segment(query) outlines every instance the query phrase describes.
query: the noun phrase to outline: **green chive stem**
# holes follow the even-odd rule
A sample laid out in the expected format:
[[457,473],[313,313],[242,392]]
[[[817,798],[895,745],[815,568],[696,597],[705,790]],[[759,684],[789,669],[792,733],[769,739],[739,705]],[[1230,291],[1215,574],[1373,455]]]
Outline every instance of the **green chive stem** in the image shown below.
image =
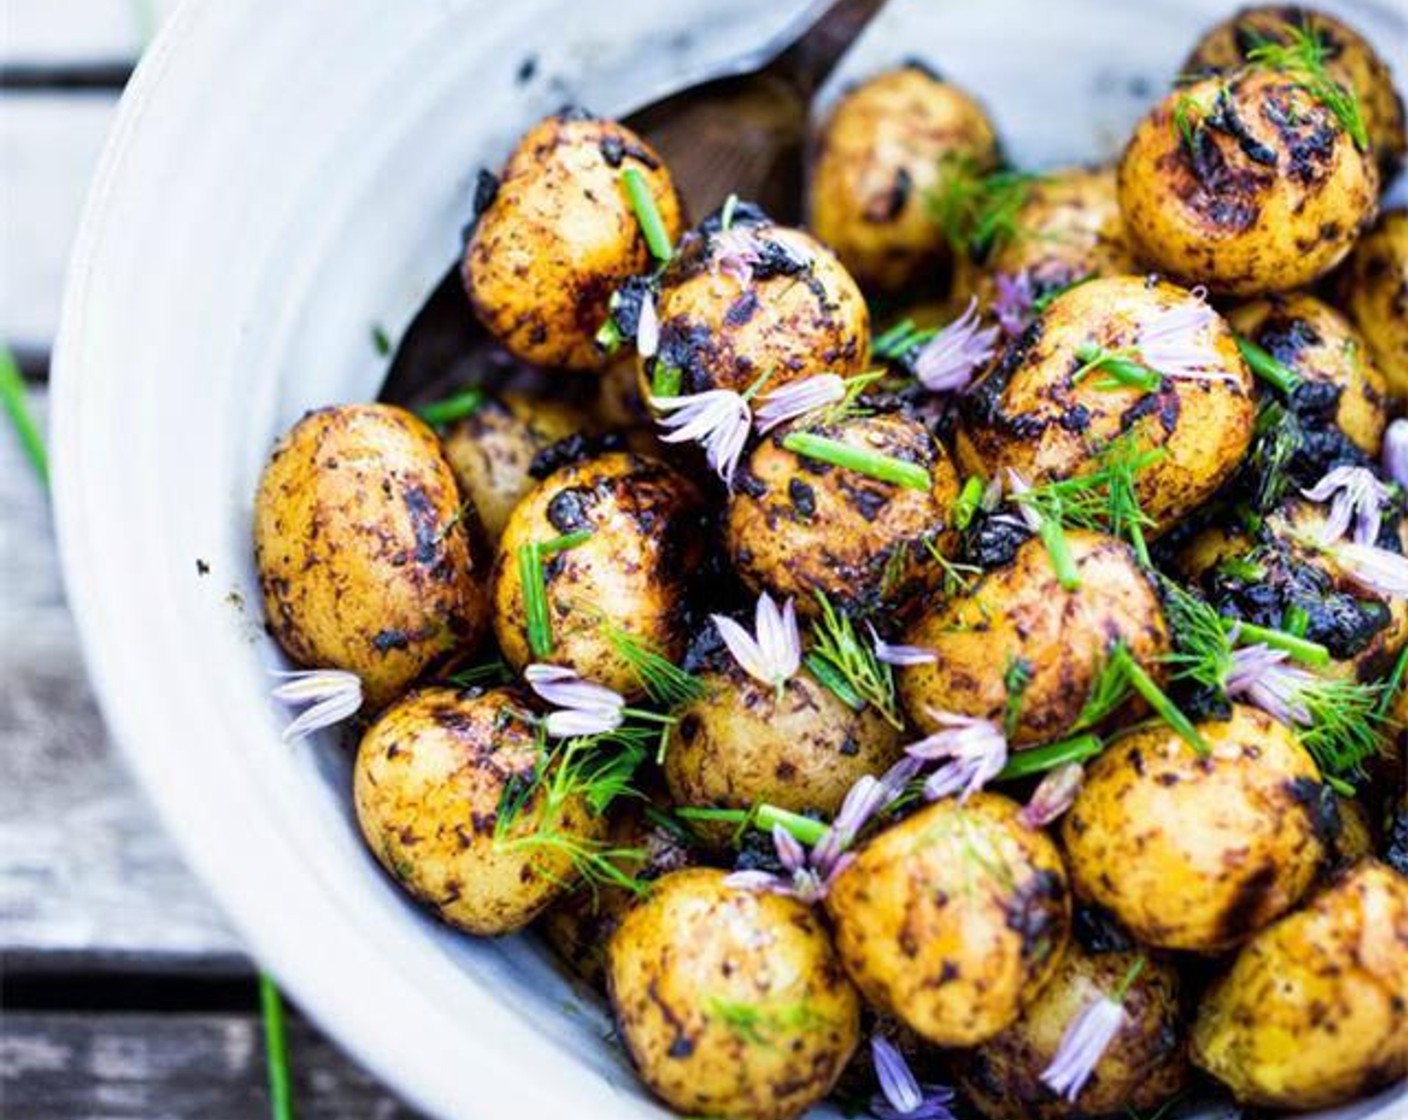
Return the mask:
[[862,448],[856,448],[837,440],[807,432],[792,432],[783,439],[782,446],[794,453],[872,477],[878,480],[918,490],[931,489],[932,481],[929,471],[923,466]]
[[1040,535],[1051,559],[1060,584],[1066,590],[1071,591],[1078,590],[1081,586],[1081,579],[1059,518],[1054,516],[1042,516],[1040,524]]
[[1230,632],[1235,628],[1241,637],[1284,651],[1297,660],[1315,667],[1322,667],[1330,663],[1330,653],[1325,646],[1288,632],[1223,617],[1221,621],[1224,630]]
[[979,507],[985,487],[983,479],[977,475],[971,475],[964,483],[954,505],[953,514],[955,527],[961,531],[966,530],[971,523]]
[[531,653],[535,659],[541,661],[552,654],[552,634],[539,546],[532,542],[519,545],[517,556],[519,573],[523,596],[526,634]]
[[294,1120],[294,1113],[283,1002],[275,983],[268,975],[261,972],[259,976],[259,991],[264,1032],[271,1114],[274,1120]]
[[1208,746],[1194,726],[1136,661],[1125,646],[1121,645],[1116,648],[1113,656],[1119,659],[1131,685],[1173,730],[1200,754],[1205,755],[1209,753]]
[[486,396],[482,388],[472,387],[460,391],[447,398],[421,406],[416,410],[424,421],[434,427],[442,427],[472,414],[480,408],[484,402]]
[[583,529],[571,532],[544,542],[540,542],[536,545],[541,557],[549,557],[576,547],[592,537],[593,529]]
[[681,390],[683,374],[679,368],[662,362],[657,359],[652,372],[651,383],[651,396],[658,398],[668,398],[677,396]]
[[1097,735],[1086,733],[1065,740],[1015,752],[1008,763],[997,776],[997,780],[1004,781],[1027,777],[1073,762],[1080,762],[1099,754],[1104,748],[1104,743]]
[[642,232],[652,255],[660,262],[667,262],[674,256],[671,241],[645,177],[637,168],[627,167],[622,170],[621,177]]
[[1408,675],[1408,645],[1400,652],[1392,670],[1384,683],[1384,687],[1375,711],[1375,717],[1379,720],[1383,720],[1388,714],[1392,706],[1395,695],[1402,686],[1406,675]]
[[1146,958],[1141,954],[1126,972],[1112,995],[1114,1002],[1122,1004],[1130,988],[1142,973],[1147,963]]
[[1301,377],[1257,344],[1240,335],[1235,335],[1236,344],[1244,359],[1255,375],[1287,396],[1293,395],[1303,382]]
[[43,484],[48,487],[50,475],[48,459],[40,429],[29,407],[26,387],[17,362],[8,347],[0,346],[0,400],[14,428],[22,449]]
[[1283,611],[1282,630],[1298,638],[1303,638],[1308,630],[1310,619],[1309,612],[1302,606],[1292,603]]
[[805,665],[823,686],[827,688],[849,707],[856,711],[861,711],[867,706],[867,702],[851,685],[845,676],[828,660],[814,653],[808,653],[804,659]]
[[829,826],[825,823],[781,808],[764,802],[758,806],[755,813],[756,824],[761,830],[770,831],[775,826],[780,826],[802,844],[812,846],[819,842],[827,833]]

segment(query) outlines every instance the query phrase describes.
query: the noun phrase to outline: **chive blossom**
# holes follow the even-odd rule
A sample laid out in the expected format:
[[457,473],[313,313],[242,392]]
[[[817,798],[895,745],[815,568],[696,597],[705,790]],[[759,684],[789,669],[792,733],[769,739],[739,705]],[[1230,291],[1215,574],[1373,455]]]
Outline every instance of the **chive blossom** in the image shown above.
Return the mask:
[[792,432],[781,441],[783,447],[800,455],[869,476],[878,480],[917,490],[929,490],[933,484],[930,474],[925,466],[862,448],[857,448],[831,438],[805,432]]

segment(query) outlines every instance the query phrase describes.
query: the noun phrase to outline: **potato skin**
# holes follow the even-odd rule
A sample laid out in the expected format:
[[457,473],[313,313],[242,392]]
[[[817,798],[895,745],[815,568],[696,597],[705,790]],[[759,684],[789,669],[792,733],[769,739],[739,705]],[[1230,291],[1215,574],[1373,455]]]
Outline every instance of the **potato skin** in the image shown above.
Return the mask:
[[984,573],[970,588],[934,605],[905,631],[903,642],[936,652],[936,662],[898,669],[898,695],[911,722],[926,734],[940,729],[934,713],[946,712],[1004,722],[1009,700],[1006,677],[1019,658],[1029,670],[1029,680],[1016,701],[1018,716],[1008,740],[1016,748],[1060,739],[1074,726],[1114,643],[1123,642],[1138,663],[1159,680],[1165,675],[1159,659],[1170,650],[1170,634],[1155,587],[1124,542],[1101,534],[1070,530],[1065,536],[1081,579],[1081,588],[1069,592],[1061,586],[1044,543],[1035,537],[1020,546],[1010,565]]
[[1234,71],[1244,66],[1248,52],[1262,39],[1286,44],[1291,28],[1310,28],[1328,48],[1325,63],[1328,74],[1357,95],[1372,149],[1379,162],[1382,183],[1387,184],[1401,165],[1407,144],[1403,101],[1395,88],[1390,68],[1365,37],[1333,16],[1309,7],[1275,4],[1246,8],[1212,27],[1198,42],[1182,68],[1185,74]]
[[958,477],[942,446],[917,419],[896,413],[849,418],[834,424],[807,426],[804,431],[926,467],[932,480],[928,491],[904,487],[800,455],[782,446],[791,429],[780,429],[758,443],[749,453],[729,495],[726,531],[730,558],[741,579],[752,590],[795,599],[798,612],[812,617],[821,612],[815,593],[820,591],[834,602],[841,598],[863,611],[899,608],[915,595],[942,586],[944,573],[927,548],[951,549],[953,534],[946,529],[958,490]]
[[435,434],[414,415],[393,406],[359,403],[310,411],[278,442],[261,477],[254,504],[254,549],[269,630],[284,651],[301,666],[341,668],[359,675],[370,711],[385,705],[437,658],[455,648],[470,654],[487,628],[487,578],[460,516],[460,496]]
[[1253,381],[1228,327],[1219,317],[1209,328],[1209,343],[1231,381],[1165,377],[1160,388],[1147,394],[1133,387],[1097,389],[1098,375],[1071,384],[1071,376],[1083,365],[1076,351],[1092,341],[1112,349],[1134,345],[1141,327],[1197,297],[1175,286],[1133,276],[1092,280],[1057,296],[1024,336],[1008,344],[995,366],[961,399],[962,419],[956,435],[955,452],[963,473],[1003,474],[1013,468],[1031,483],[1076,476],[1095,468],[1095,452],[1126,432],[1139,452],[1163,447],[1163,457],[1139,473],[1135,486],[1143,509],[1161,531],[1207,499],[1235,470],[1251,444],[1255,415]]
[[1332,1107],[1396,1082],[1408,1074],[1408,1003],[1403,996],[1408,980],[1408,880],[1372,858],[1349,870],[1304,908],[1259,933],[1243,947],[1229,971],[1202,1000],[1192,1032],[1192,1061],[1229,1086],[1240,1101],[1299,1110]]
[[1360,240],[1340,277],[1343,305],[1364,336],[1375,363],[1387,380],[1389,392],[1398,397],[1408,396],[1408,209],[1399,208],[1385,213],[1375,227]]
[[703,697],[676,711],[663,768],[673,802],[683,806],[749,808],[764,802],[797,812],[815,811],[828,820],[834,817],[851,786],[865,774],[879,774],[901,758],[901,734],[871,707],[855,712],[804,668],[791,678],[778,700],[774,691],[733,666],[700,675],[707,691]]
[[572,795],[553,808],[541,789],[530,797],[501,836],[496,836],[498,806],[509,781],[528,781],[540,759],[525,697],[513,690],[497,689],[477,695],[445,687],[416,691],[387,710],[365,734],[355,761],[353,797],[361,832],[375,857],[405,890],[449,924],[480,936],[497,936],[519,930],[570,888],[576,877],[570,856],[557,848],[525,844],[546,825],[583,843],[597,840],[605,831],[605,820],[592,815],[583,799]]
[[592,534],[586,541],[544,562],[543,574],[553,639],[552,662],[576,669],[580,676],[632,697],[644,693],[629,663],[613,647],[608,631],[612,628],[630,634],[674,661],[681,656],[686,635],[681,623],[687,582],[698,561],[702,537],[699,493],[689,482],[657,461],[627,453],[611,452],[564,467],[543,480],[513,511],[501,539],[494,570],[493,601],[495,632],[506,661],[518,671],[534,659],[528,643],[517,549],[525,543],[549,541],[588,528]]
[[1014,235],[999,241],[984,261],[976,264],[969,256],[960,256],[955,264],[954,295],[959,305],[976,296],[981,307],[991,307],[998,294],[998,277],[1010,282],[1028,281],[1034,299],[1086,278],[1133,274],[1140,271],[1128,240],[1118,200],[1114,167],[1064,169],[1041,175],[1030,184],[1025,200],[1013,217]]
[[506,393],[487,399],[475,412],[452,425],[443,436],[444,451],[464,498],[473,504],[486,537],[491,544],[498,541],[515,504],[537,483],[530,473],[535,455],[559,441],[569,437],[584,427],[579,411],[559,401],[531,398],[519,393]]
[[[755,209],[741,207],[729,230],[721,233],[715,220],[688,234],[662,278],[657,302],[660,330],[658,354],[641,361],[642,395],[648,401],[658,365],[680,370],[680,393],[691,394],[720,388],[744,392],[766,374],[766,392],[819,373],[855,374],[868,368],[870,349],[869,311],[858,285],[831,252],[807,233],[774,224]],[[757,259],[744,271],[727,263],[741,253]]]
[[1304,293],[1294,293],[1282,296],[1272,296],[1240,306],[1227,315],[1234,331],[1254,342],[1306,380],[1337,387],[1339,394],[1333,421],[1356,446],[1377,460],[1387,422],[1387,383],[1370,358],[1363,337],[1341,313],[1315,297]]
[[941,232],[927,213],[925,199],[939,184],[944,159],[968,160],[978,172],[995,167],[999,157],[996,131],[981,105],[967,93],[915,64],[876,74],[843,94],[823,123],[816,138],[808,194],[809,226],[866,289],[895,292],[934,273],[949,254]]
[[868,1001],[937,1045],[963,1047],[978,1044],[1007,1028],[1052,975],[1067,945],[1070,926],[1070,901],[1065,871],[1054,843],[1044,833],[1019,823],[1020,806],[1004,796],[983,792],[962,803],[950,798],[930,804],[872,839],[834,883],[827,903],[835,928],[837,947],[847,970]]
[[651,255],[621,179],[622,168],[636,168],[644,178],[672,242],[683,229],[682,206],[670,177],[654,150],[632,131],[617,123],[568,112],[542,120],[523,135],[503,168],[495,194],[479,216],[465,251],[463,274],[466,290],[478,319],[513,355],[531,364],[577,370],[600,369],[607,363],[607,354],[593,342],[596,333],[607,317],[609,297],[626,279],[649,268]]
[[[1167,961],[1135,951],[1092,953],[1072,943],[1053,975],[1012,1026],[968,1053],[954,1065],[959,1087],[987,1120],[1053,1120],[1119,1113],[1122,1108],[1153,1109],[1179,1094],[1187,1081],[1188,1067],[1180,1015],[1180,983],[1177,969]],[[1065,1031],[1080,1012],[1102,996],[1114,996],[1135,967],[1141,968],[1120,1002],[1128,1019],[1094,1068],[1092,1076],[1074,1103],[1063,1100],[1039,1079],[1055,1057]]]
[[[1119,197],[1130,238],[1138,253],[1155,268],[1183,284],[1204,284],[1221,294],[1249,296],[1306,286],[1338,265],[1376,214],[1379,181],[1373,158],[1359,151],[1333,115],[1289,75],[1250,69],[1232,76],[1204,79],[1172,92],[1137,125],[1118,168]],[[1176,122],[1177,106],[1196,102],[1200,108],[1186,115],[1195,138],[1191,151]],[[1214,114],[1237,122],[1222,129],[1207,122]]]
[[1163,948],[1213,952],[1236,944],[1292,907],[1310,886],[1326,853],[1319,807],[1322,782],[1314,761],[1286,727],[1256,708],[1233,704],[1230,720],[1197,725],[1211,752],[1203,757],[1163,723],[1125,735],[1087,766],[1087,780],[1063,822],[1062,833],[1072,882],[1078,895],[1108,908],[1141,942]]
[[729,889],[724,871],[690,868],[662,878],[647,897],[627,914],[609,943],[608,991],[620,1036],[642,1081],[667,1104],[683,1114],[754,1120],[790,1120],[831,1091],[859,1041],[859,1000],[838,961],[820,917],[798,901],[773,894]]

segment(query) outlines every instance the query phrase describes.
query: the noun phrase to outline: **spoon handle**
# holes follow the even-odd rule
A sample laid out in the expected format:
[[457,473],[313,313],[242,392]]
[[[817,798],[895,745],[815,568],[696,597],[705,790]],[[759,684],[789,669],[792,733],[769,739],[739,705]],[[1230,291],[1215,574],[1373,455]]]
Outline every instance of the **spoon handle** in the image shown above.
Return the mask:
[[886,0],[818,0],[778,37],[777,42],[784,44],[767,65],[767,72],[787,82],[803,97],[809,99],[823,83],[858,36],[885,4]]

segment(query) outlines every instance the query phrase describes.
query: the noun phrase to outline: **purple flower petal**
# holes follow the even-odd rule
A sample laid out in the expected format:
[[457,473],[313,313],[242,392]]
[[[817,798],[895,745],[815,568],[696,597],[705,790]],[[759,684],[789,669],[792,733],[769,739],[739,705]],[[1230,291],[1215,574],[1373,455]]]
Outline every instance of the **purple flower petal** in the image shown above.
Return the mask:
[[1399,418],[1389,424],[1384,437],[1382,461],[1384,471],[1393,482],[1402,487],[1408,487],[1408,418]]
[[272,690],[273,697],[292,706],[305,709],[286,726],[282,734],[283,742],[290,742],[344,721],[360,710],[363,702],[362,684],[357,675],[346,670],[330,669],[274,671],[275,676],[284,680]]
[[1389,597],[1408,597],[1408,557],[1382,548],[1343,541],[1330,550],[1332,557],[1351,580],[1370,590]]
[[652,397],[649,403],[662,414],[657,423],[670,430],[659,437],[666,443],[697,442],[704,447],[709,464],[727,484],[731,484],[752,426],[752,411],[742,395],[731,390],[715,389],[696,394],[676,397]]
[[545,722],[547,733],[554,738],[569,738],[607,733],[619,727],[624,719],[624,697],[609,688],[580,678],[576,672],[564,666],[536,663],[525,668],[524,678],[536,695],[557,709],[549,714]]
[[961,316],[938,333],[920,352],[914,362],[915,375],[923,386],[933,392],[957,392],[966,388],[971,382],[975,373],[991,359],[996,349],[998,328],[983,328],[977,312],[977,302],[974,296]]
[[655,297],[648,291],[641,300],[636,340],[636,349],[641,358],[648,358],[655,356],[658,350],[660,335],[660,326]]
[[1040,828],[1051,824],[1070,808],[1083,783],[1084,777],[1084,767],[1079,763],[1071,762],[1055,768],[1046,774],[1020,813],[1021,822],[1032,828]]
[[770,872],[754,869],[735,871],[726,876],[723,882],[726,887],[736,890],[761,891],[778,891],[789,888],[789,884],[779,876]]
[[1027,503],[1020,500],[1021,496],[1030,492],[1032,488],[1025,478],[1014,468],[1007,468],[1008,491],[1014,500],[1018,513],[1029,530],[1034,533],[1041,532],[1041,518],[1038,512]]
[[846,385],[844,379],[832,372],[813,376],[783,386],[765,395],[755,414],[755,421],[758,432],[764,434],[782,424],[837,403],[846,397]]
[[990,307],[1001,329],[1010,337],[1020,336],[1030,324],[1035,296],[1032,278],[1029,271],[1024,269],[1014,274],[999,272],[995,275],[996,296]]
[[806,850],[797,839],[780,824],[775,824],[771,833],[775,850],[779,860],[785,869],[794,875],[805,868],[807,857]]
[[1126,1022],[1126,1015],[1121,1004],[1107,997],[1101,997],[1080,1011],[1067,1027],[1053,1061],[1041,1075],[1041,1080],[1054,1092],[1072,1103],[1077,1099],[1106,1051]]
[[871,1037],[872,1062],[881,1093],[871,1101],[871,1113],[880,1120],[955,1120],[949,1106],[957,1096],[953,1090],[943,1086],[929,1085],[921,1086],[898,1049],[883,1036],[876,1034]]
[[1204,302],[1205,289],[1194,289],[1186,299],[1153,315],[1140,327],[1136,347],[1142,364],[1167,377],[1195,380],[1237,381],[1236,375],[1222,368],[1222,359],[1215,346],[1210,330],[1218,320],[1216,312]]
[[776,687],[783,685],[797,673],[801,664],[801,640],[796,620],[794,603],[790,598],[781,610],[767,593],[762,592],[755,610],[755,635],[750,635],[742,625],[724,616],[711,615],[727,648],[737,664],[750,676],[761,683]]
[[926,761],[950,759],[925,782],[925,798],[937,800],[957,793],[964,801],[998,775],[1006,764],[1009,749],[1002,728],[993,721],[943,712],[930,712],[942,729],[905,748],[911,757]]
[[1328,471],[1312,488],[1301,491],[1305,497],[1318,503],[1330,502],[1330,509],[1321,532],[1321,544],[1330,545],[1344,537],[1352,522],[1354,526],[1353,541],[1360,545],[1374,545],[1379,537],[1384,507],[1391,497],[1389,489],[1367,467],[1339,466]]
[[867,623],[877,660],[883,663],[903,667],[908,667],[937,662],[937,652],[918,646],[889,643],[880,638],[874,628]]

